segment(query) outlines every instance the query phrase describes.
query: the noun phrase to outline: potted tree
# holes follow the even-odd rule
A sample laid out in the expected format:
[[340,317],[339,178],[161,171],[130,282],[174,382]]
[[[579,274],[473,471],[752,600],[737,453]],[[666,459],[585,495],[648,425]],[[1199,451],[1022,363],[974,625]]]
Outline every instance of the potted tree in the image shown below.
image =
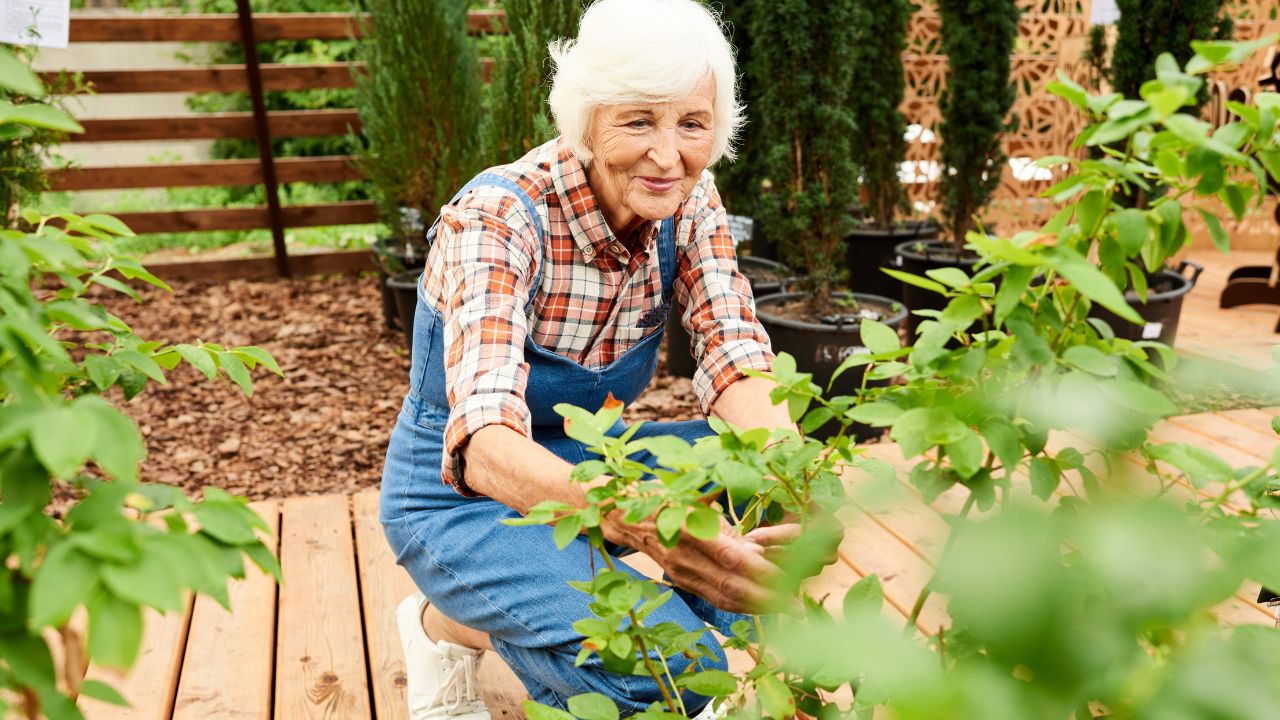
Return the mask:
[[[784,262],[799,273],[796,290],[757,298],[757,312],[776,349],[791,352],[819,384],[826,386],[845,357],[866,351],[857,334],[863,319],[882,320],[896,326],[905,316],[905,311],[891,298],[844,291],[844,243],[853,222],[848,209],[857,192],[857,166],[853,158],[854,119],[849,98],[855,91],[853,58],[857,41],[858,0],[794,0],[755,4],[749,26],[753,39],[753,55],[747,73],[762,79],[755,142],[772,192],[761,197],[760,221],[768,235],[777,242]],[[839,376],[840,387],[851,392],[864,381],[857,371]]]
[[850,273],[850,287],[858,291],[902,299],[902,282],[883,273],[880,268],[891,265],[896,245],[909,240],[931,240],[937,237],[937,226],[928,221],[901,221],[900,215],[906,203],[899,177],[906,150],[906,118],[899,109],[904,96],[904,75],[902,59],[908,22],[916,7],[908,0],[858,0],[856,23],[860,36],[853,49],[855,88],[850,97],[855,126],[853,148],[860,172],[864,205],[863,216],[848,237],[847,265]]
[[370,181],[381,218],[392,234],[379,245],[383,272],[394,277],[387,283],[396,293],[400,320],[408,339],[416,300],[414,267],[421,268],[426,256],[425,226],[454,191],[480,170],[479,135],[476,131],[482,118],[480,65],[467,36],[467,2],[458,0],[423,3],[412,0],[367,0],[368,13],[357,49],[365,69],[353,73],[362,131],[356,138],[356,165]]
[[[947,84],[941,98],[942,123],[939,128],[942,173],[938,189],[945,238],[941,241],[907,241],[897,246],[898,267],[917,276],[938,268],[972,266],[975,256],[964,248],[968,232],[975,227],[974,218],[987,204],[1003,173],[1007,159],[1001,148],[1001,134],[1012,127],[1006,118],[1016,94],[1010,79],[1011,56],[1018,33],[1019,10],[1014,0],[939,0],[938,8],[942,21],[942,47],[950,62]],[[904,288],[904,301],[912,310],[940,308],[936,295],[908,283]],[[909,335],[914,336],[920,319],[913,314],[908,320]]]

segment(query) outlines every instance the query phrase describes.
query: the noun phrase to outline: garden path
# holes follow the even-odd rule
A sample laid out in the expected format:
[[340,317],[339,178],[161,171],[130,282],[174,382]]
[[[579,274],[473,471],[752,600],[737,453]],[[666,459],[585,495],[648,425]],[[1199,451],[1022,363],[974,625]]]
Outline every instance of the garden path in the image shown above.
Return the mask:
[[[277,535],[270,543],[282,561],[285,583],[278,587],[256,569],[231,587],[232,613],[203,596],[188,604],[185,614],[149,615],[145,644],[136,669],[125,679],[92,667],[89,674],[115,683],[135,705],[129,711],[86,700],[84,710],[90,720],[196,718],[399,718],[406,717],[403,662],[393,616],[395,605],[414,588],[408,576],[396,566],[377,520],[377,490],[368,488],[352,495],[338,494],[259,501],[252,505]],[[959,488],[927,505],[906,481],[906,464],[894,444],[869,445],[869,453],[898,467],[900,484],[885,489],[864,476],[850,475],[848,482],[858,504],[846,514],[848,530],[837,562],[813,582],[814,593],[839,599],[847,587],[869,573],[878,573],[885,589],[888,614],[904,623],[915,596],[927,580],[946,528],[941,514],[955,512],[964,499]],[[1271,453],[1277,441],[1268,426],[1280,407],[1178,417],[1156,427],[1153,441],[1194,441],[1239,464],[1256,464]],[[511,671],[490,654],[483,667],[482,678],[495,720],[521,720],[523,691]],[[1223,624],[1270,623],[1270,611],[1254,603],[1258,587],[1245,587],[1214,611]],[[934,633],[946,618],[937,596],[927,602],[918,623],[923,632]],[[655,570],[652,562],[641,556],[642,570]]]

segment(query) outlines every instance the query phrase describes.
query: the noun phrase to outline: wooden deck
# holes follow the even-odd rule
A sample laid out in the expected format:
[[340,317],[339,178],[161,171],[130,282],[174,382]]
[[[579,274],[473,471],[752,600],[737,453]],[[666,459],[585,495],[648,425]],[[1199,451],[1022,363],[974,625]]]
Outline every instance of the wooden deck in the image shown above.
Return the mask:
[[1186,297],[1175,346],[1183,354],[1220,360],[1249,369],[1272,368],[1271,347],[1280,343],[1280,335],[1275,332],[1280,310],[1279,306],[1251,305],[1223,310],[1219,306],[1219,297],[1231,270],[1244,265],[1271,265],[1275,258],[1274,252],[1252,251],[1237,251],[1225,257],[1215,250],[1198,250],[1190,253],[1187,258],[1204,264],[1205,269],[1196,286]]
[[[189,605],[185,614],[149,615],[145,645],[137,668],[125,679],[92,668],[89,675],[113,681],[135,705],[128,711],[92,701],[82,703],[89,719],[246,718],[399,718],[406,717],[404,664],[392,614],[396,604],[414,588],[407,575],[395,564],[378,523],[376,490],[356,494],[292,498],[253,505],[274,530],[285,579],[279,587],[259,572],[233,585],[231,614],[203,596]],[[839,598],[842,590],[869,573],[877,573],[884,584],[890,611],[904,623],[914,598],[927,579],[946,529],[940,513],[957,511],[963,499],[962,488],[926,505],[900,474],[903,482],[887,501],[853,508],[847,517],[848,530],[838,563],[816,580],[817,588]],[[1280,407],[1181,417],[1160,425],[1155,438],[1168,441],[1191,441],[1212,448],[1234,464],[1258,464],[1277,442],[1268,425]],[[487,698],[496,718],[516,720],[524,690],[498,658],[490,653],[482,669]],[[1271,611],[1254,603],[1257,587],[1245,587],[1215,612],[1227,624],[1272,623]],[[936,597],[927,604],[918,625],[931,633],[946,621],[941,603]],[[871,453],[901,468],[905,465],[894,444],[872,445]],[[862,480],[850,478],[855,499]]]

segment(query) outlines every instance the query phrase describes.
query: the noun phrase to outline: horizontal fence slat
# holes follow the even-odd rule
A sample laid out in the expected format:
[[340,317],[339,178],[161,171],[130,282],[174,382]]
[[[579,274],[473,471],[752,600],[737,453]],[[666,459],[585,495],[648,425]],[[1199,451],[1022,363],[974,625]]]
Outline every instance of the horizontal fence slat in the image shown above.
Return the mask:
[[[240,42],[240,34],[236,14],[168,15],[142,13],[130,16],[83,13],[71,16],[69,42]],[[361,31],[357,16],[350,13],[258,13],[254,15],[255,35],[258,41],[312,39],[343,39],[360,35]],[[468,14],[468,29],[473,34],[500,33],[506,31],[505,14],[501,11],[472,10]]]
[[[155,164],[83,168],[68,168],[51,171],[49,175],[50,189],[56,191],[70,191],[169,187],[234,186],[262,183],[261,165],[258,159],[244,159],[193,163]],[[350,156],[322,156],[302,158],[276,158],[275,165],[278,182],[336,182],[361,179],[363,175],[352,165]]]
[[[245,65],[233,64],[193,68],[83,71],[81,75],[93,94],[185,92],[241,92],[249,90]],[[275,91],[353,87],[349,63],[324,63],[320,64],[262,64],[261,69],[264,90]],[[59,77],[63,71],[41,73],[42,77],[49,87],[57,88]]]
[[[261,229],[271,227],[266,207],[250,207],[113,213],[137,234],[172,232],[200,232],[220,230],[238,230]],[[281,208],[284,226],[291,228],[370,223],[377,221],[376,209],[371,201],[347,201],[327,204],[288,206]]]
[[[40,74],[45,83],[53,92],[70,93],[75,89],[62,79],[72,72],[79,72],[86,88],[86,93],[99,94],[180,92],[185,93],[222,92],[248,92],[247,66],[237,64],[190,68],[75,71],[69,70],[47,71]],[[285,91],[350,88],[354,86],[353,71],[359,72],[365,67],[363,63],[265,64],[260,66],[264,91]],[[493,58],[480,58],[482,82],[488,82],[492,72]]]
[[[147,263],[148,270],[169,283],[194,281],[216,283],[234,280],[271,279],[279,277],[273,256],[218,260],[205,259],[167,263]],[[367,250],[357,250],[289,255],[291,273],[296,277],[322,274],[354,274],[376,269],[372,253]]]
[[[251,138],[256,137],[252,112],[214,113],[204,115],[86,120],[80,121],[86,132],[68,136],[67,142],[104,142],[153,140]],[[353,109],[276,111],[267,113],[272,138],[308,136],[342,135],[347,133],[348,127],[357,132],[361,129],[358,113]]]

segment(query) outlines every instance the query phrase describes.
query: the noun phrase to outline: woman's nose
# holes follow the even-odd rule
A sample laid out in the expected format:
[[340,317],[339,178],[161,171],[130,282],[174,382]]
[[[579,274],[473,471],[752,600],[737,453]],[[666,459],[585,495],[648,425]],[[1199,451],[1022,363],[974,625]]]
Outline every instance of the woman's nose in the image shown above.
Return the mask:
[[653,140],[648,154],[651,160],[663,168],[671,168],[677,163],[679,154],[677,134],[675,130],[659,129],[653,135]]

